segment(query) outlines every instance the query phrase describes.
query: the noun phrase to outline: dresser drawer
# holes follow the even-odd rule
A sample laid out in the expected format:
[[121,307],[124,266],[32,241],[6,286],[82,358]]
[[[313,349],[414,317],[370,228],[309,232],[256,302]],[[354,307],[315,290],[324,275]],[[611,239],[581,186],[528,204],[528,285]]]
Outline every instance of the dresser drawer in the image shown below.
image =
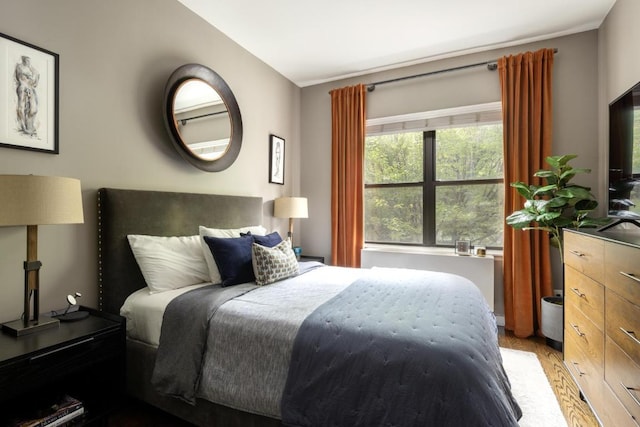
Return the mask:
[[615,291],[620,295],[624,295],[628,300],[637,305],[640,305],[640,251],[636,248],[628,246],[606,242],[605,247],[605,283],[606,287]]
[[565,304],[565,339],[569,336],[573,337],[575,343],[594,365],[602,367],[604,358],[604,336],[602,331],[590,320],[573,304]]
[[603,368],[600,361],[595,363],[582,351],[582,347],[579,343],[574,334],[565,334],[564,345],[564,361],[568,370],[591,405],[596,411],[602,407],[602,394]]
[[607,288],[606,293],[606,308],[607,312],[606,323],[606,334],[627,353],[635,363],[640,364],[640,307],[631,303],[624,298]]
[[565,244],[564,253],[564,262],[571,267],[598,282],[603,284],[604,278],[604,241],[599,239],[571,232],[564,232],[564,239]]
[[568,265],[565,269],[565,305],[571,305],[575,306],[601,330],[604,330],[604,287],[599,283],[578,272]]
[[626,353],[609,338],[607,338],[606,349],[605,379],[609,386],[626,409],[635,419],[640,420],[640,367],[630,359]]
[[598,412],[598,417],[604,427],[639,427],[638,423],[617,398],[613,391],[612,391],[605,382],[603,389],[603,402],[604,406],[603,410]]

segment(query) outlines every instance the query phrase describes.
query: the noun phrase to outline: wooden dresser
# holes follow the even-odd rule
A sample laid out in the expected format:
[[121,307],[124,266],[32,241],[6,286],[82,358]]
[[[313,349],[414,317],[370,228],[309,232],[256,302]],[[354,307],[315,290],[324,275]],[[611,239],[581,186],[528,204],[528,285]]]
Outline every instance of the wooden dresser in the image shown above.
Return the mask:
[[564,346],[564,358],[565,364],[589,404],[603,426],[640,426],[640,235],[631,233],[609,231],[601,233],[594,230],[565,230],[564,237],[565,287]]

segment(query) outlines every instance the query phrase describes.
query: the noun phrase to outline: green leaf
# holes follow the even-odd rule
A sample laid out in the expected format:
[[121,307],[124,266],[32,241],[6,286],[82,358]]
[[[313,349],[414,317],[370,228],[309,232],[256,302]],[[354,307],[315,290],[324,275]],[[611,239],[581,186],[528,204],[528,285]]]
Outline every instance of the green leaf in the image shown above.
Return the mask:
[[561,166],[560,161],[561,156],[550,156],[545,159],[548,164],[553,168],[556,169],[560,167]]
[[559,181],[556,175],[555,174],[553,175],[546,178],[548,184],[558,186]]
[[554,226],[559,227],[557,228],[562,228],[570,226],[574,223],[572,218],[568,218],[564,216],[560,216],[554,219]]
[[[546,159],[548,163],[554,167],[554,168],[558,168],[564,166],[571,160],[577,158],[577,155],[571,155],[551,156]],[[552,163],[553,160],[555,164]]]
[[517,188],[516,189],[520,195],[522,195],[525,199],[529,199],[532,198],[532,194],[533,192],[528,185],[522,182],[514,182],[510,184],[510,186],[515,188]]
[[572,199],[582,199],[589,200],[593,198],[590,192],[585,188],[577,186],[571,186],[557,191],[556,194],[558,196],[567,198]]
[[514,212],[506,218],[506,223],[511,226],[515,228],[523,228],[530,224],[536,217],[536,215],[531,213],[526,210],[520,210]]
[[537,222],[544,223],[553,223],[553,221],[561,215],[561,212],[547,212],[540,214],[536,219]]
[[562,184],[559,186],[566,186],[569,181],[576,175],[570,171],[564,171],[560,176],[559,182]]
[[571,175],[572,177],[576,175],[577,174],[586,173],[590,173],[592,169],[584,168],[571,168],[563,173],[560,178],[565,178],[565,174],[567,176]]
[[568,206],[568,199],[564,197],[555,197],[549,200],[549,207],[554,208],[562,208]]
[[534,191],[533,196],[540,196],[545,195],[550,192],[556,189],[556,185],[547,185],[538,188]]
[[599,203],[595,200],[589,199],[585,199],[578,201],[575,205],[575,209],[578,211],[587,212],[591,211],[597,208],[598,204]]
[[553,171],[547,170],[540,170],[536,172],[535,171],[534,176],[542,178],[547,178],[556,176],[555,175],[555,173]]
[[591,187],[581,185],[573,183],[566,185],[566,188],[581,188],[590,191],[591,189]]
[[549,204],[549,200],[541,199],[536,199],[531,201],[531,206],[538,212],[543,212],[547,211],[547,207]]

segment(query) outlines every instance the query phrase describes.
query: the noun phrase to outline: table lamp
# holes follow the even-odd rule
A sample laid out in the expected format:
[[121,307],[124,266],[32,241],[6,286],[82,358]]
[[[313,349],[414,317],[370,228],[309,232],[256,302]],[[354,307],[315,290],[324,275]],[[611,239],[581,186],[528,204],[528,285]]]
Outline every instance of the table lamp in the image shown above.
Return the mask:
[[293,219],[298,218],[308,218],[308,213],[307,198],[301,197],[283,197],[275,199],[274,204],[274,216],[280,218],[289,218],[289,224],[288,237],[293,245]]
[[[37,259],[37,233],[38,225],[84,223],[80,181],[72,178],[26,175],[0,175],[0,226],[27,226],[27,252],[24,264],[25,275],[24,286],[24,310],[22,318],[2,325],[3,331],[14,336],[20,336],[57,326],[60,321],[39,314],[39,270],[42,264]],[[33,300],[33,309],[30,305]]]

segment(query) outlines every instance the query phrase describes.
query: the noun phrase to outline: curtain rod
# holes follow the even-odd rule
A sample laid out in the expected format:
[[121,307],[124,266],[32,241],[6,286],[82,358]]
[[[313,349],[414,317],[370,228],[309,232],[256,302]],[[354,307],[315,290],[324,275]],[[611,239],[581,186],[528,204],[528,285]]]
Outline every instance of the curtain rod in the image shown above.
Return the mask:
[[[493,71],[497,69],[497,59],[483,62],[471,64],[439,70],[413,75],[386,80],[372,83],[367,86],[367,92],[373,92],[378,85],[382,85],[416,78],[429,76],[438,74],[472,68],[480,66],[486,66],[489,71]],[[558,48],[554,48],[554,53],[558,52]]]
[[217,115],[226,114],[229,112],[227,110],[223,110],[223,111],[208,113],[196,116],[181,119],[177,119],[183,126],[187,124],[190,121],[202,118],[204,118]]

